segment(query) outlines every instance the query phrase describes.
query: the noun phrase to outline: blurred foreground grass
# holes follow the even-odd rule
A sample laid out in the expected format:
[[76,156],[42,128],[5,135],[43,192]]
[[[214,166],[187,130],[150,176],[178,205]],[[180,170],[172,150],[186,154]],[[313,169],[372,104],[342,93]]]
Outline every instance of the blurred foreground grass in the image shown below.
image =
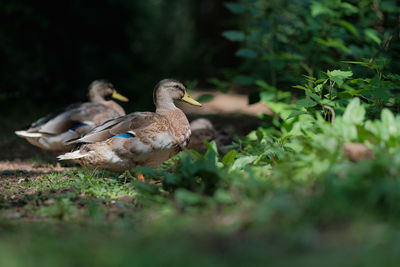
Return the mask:
[[[258,266],[268,264],[275,266],[396,266],[400,257],[400,234],[393,220],[379,219],[366,210],[352,215],[332,216],[342,208],[332,207],[322,201],[327,197],[316,192],[310,195],[311,185],[299,185],[287,189],[284,184],[273,185],[264,178],[239,177],[247,180],[248,188],[244,189],[242,184],[226,192],[223,185],[211,196],[195,194],[185,189],[178,189],[172,196],[163,189],[163,185],[142,183],[128,175],[122,175],[85,169],[71,168],[63,171],[41,174],[19,171],[2,171],[0,188],[0,266],[161,266]],[[161,171],[173,168],[184,155],[180,154],[162,166]],[[267,197],[258,194],[265,190],[269,192]],[[244,192],[234,192],[242,187]],[[333,206],[341,201],[332,201]],[[313,206],[315,211],[306,211]],[[354,211],[350,206],[347,211]]]

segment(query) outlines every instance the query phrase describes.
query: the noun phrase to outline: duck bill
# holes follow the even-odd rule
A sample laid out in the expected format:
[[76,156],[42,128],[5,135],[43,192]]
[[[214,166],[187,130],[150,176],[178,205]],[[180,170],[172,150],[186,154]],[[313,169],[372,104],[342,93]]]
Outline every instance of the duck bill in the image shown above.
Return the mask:
[[120,94],[119,94],[114,88],[113,93],[111,97],[118,100],[125,102],[128,102],[129,100],[128,98]]
[[201,107],[202,105],[202,104],[190,97],[186,91],[182,99],[181,100],[190,104]]

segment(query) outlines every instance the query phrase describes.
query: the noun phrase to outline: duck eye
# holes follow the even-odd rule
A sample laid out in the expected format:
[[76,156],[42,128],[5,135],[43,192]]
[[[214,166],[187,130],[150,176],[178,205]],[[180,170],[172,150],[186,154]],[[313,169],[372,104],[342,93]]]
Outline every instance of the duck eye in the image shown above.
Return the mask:
[[180,86],[178,85],[174,85],[175,88],[180,89]]

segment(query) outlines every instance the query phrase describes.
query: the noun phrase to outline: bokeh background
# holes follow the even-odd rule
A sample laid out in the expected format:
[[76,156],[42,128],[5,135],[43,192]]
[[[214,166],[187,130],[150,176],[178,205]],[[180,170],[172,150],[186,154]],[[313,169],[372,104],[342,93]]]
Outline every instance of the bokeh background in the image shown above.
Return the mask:
[[[109,0],[91,1],[69,1],[65,2],[43,1],[6,0],[0,2],[0,101],[4,107],[19,105],[52,107],[86,99],[87,87],[90,82],[96,79],[105,78],[114,83],[121,93],[130,97],[134,101],[124,107],[129,111],[150,108],[152,104],[152,91],[155,84],[162,78],[171,77],[193,84],[207,86],[208,77],[217,76],[218,69],[235,66],[237,59],[232,56],[236,45],[223,38],[220,33],[229,26],[232,15],[224,6],[222,1],[209,0],[131,1],[113,1]],[[3,108],[1,114],[5,116],[7,109]]]

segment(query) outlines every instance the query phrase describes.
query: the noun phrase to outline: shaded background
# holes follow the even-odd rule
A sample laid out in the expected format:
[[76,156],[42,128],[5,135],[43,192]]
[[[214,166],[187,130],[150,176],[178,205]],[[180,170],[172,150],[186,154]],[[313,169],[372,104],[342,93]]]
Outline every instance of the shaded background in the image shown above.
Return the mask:
[[14,0],[0,2],[0,103],[3,107],[0,114],[7,115],[7,107],[18,105],[38,106],[51,108],[86,99],[87,87],[90,82],[96,79],[105,78],[113,82],[119,91],[133,100],[130,104],[124,106],[128,112],[152,107],[152,88],[161,78],[171,77],[193,84],[205,85],[208,77],[217,75],[217,69],[236,65],[235,59],[232,55],[236,45],[223,38],[220,33],[227,27],[231,14],[223,5],[223,1],[208,0],[130,1],[115,0],[57,2],[51,1],[34,1]]

